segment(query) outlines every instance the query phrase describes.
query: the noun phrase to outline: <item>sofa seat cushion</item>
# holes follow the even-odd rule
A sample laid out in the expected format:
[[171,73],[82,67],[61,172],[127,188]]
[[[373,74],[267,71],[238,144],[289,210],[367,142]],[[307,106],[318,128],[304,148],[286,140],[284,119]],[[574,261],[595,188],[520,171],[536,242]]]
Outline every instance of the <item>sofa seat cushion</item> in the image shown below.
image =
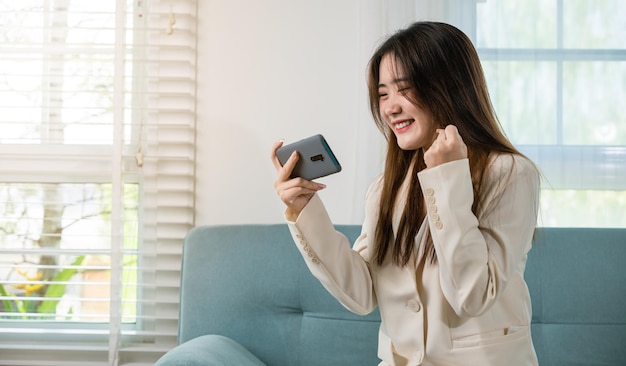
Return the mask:
[[162,357],[154,366],[162,364],[181,366],[267,366],[236,341],[226,337],[218,335],[205,335],[190,340],[180,345]]
[[[372,366],[380,362],[377,356],[377,339],[380,317],[377,311],[365,317],[351,313],[327,292],[318,280],[312,276],[294,243],[286,224],[208,227],[195,227],[187,236],[184,245],[179,326],[179,344],[207,334],[219,334],[234,340],[267,365],[278,366],[357,365]],[[360,233],[360,226],[339,227],[353,242]]]

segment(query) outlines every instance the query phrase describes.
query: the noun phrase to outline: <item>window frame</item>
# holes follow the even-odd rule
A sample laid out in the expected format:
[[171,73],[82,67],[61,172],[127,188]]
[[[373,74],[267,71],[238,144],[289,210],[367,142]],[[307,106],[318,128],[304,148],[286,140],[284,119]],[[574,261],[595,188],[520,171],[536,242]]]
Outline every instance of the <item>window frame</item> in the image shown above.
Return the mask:
[[[556,82],[554,86],[556,94],[556,130],[557,142],[553,144],[515,144],[521,151],[538,164],[545,178],[543,189],[556,190],[626,190],[626,178],[614,175],[616,171],[626,172],[626,145],[573,145],[563,143],[563,94],[564,88],[563,81],[564,63],[575,61],[613,61],[626,62],[626,49],[591,48],[563,48],[563,0],[555,0],[556,4],[557,24],[555,48],[495,48],[477,47],[477,51],[482,61],[554,62],[556,66]],[[489,0],[476,0],[471,15],[475,21],[466,23],[472,40],[476,44],[477,22],[477,8],[480,3]]]

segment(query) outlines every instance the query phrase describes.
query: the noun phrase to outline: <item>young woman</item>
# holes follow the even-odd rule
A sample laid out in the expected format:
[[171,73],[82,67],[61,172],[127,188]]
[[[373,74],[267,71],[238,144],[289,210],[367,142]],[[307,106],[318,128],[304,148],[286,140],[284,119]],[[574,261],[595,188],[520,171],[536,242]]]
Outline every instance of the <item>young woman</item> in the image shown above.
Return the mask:
[[531,302],[523,274],[536,223],[538,207],[539,174],[533,163],[516,150],[503,134],[492,107],[478,56],[470,40],[459,30],[445,23],[419,22],[389,37],[372,56],[369,66],[369,95],[373,117],[388,142],[385,168],[381,177],[372,183],[367,194],[362,232],[352,248],[346,238],[335,230],[316,191],[325,188],[322,184],[289,176],[299,156],[295,153],[282,167],[274,153],[283,142],[273,144],[272,159],[277,171],[275,187],[280,198],[287,205],[285,215],[294,239],[310,270],[333,296],[348,309],[359,314],[367,314],[378,306],[381,316],[378,353],[383,365],[536,365],[537,361],[530,334]]

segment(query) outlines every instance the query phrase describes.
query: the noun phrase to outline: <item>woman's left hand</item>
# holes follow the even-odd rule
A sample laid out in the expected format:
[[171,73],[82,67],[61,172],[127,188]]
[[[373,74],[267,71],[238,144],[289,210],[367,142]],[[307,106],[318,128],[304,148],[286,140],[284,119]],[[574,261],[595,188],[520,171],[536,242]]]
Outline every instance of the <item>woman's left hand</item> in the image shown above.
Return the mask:
[[437,129],[436,132],[435,140],[424,154],[424,158],[427,168],[431,168],[449,162],[463,159],[468,157],[467,148],[455,125],[449,125],[442,129]]

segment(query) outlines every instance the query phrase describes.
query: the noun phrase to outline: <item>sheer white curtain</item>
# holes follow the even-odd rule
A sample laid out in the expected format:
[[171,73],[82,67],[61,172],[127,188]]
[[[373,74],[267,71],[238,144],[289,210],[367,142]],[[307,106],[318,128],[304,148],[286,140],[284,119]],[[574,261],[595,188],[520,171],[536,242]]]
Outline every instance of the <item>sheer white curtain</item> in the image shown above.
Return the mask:
[[626,116],[621,105],[626,95],[626,5],[620,0],[566,0],[537,1],[488,0],[476,3],[476,44],[482,59],[494,105],[505,130],[516,145],[538,163],[544,175],[541,215],[541,224],[545,226],[611,227],[626,226],[626,137]]
[[196,0],[123,0],[99,2],[88,0],[53,0],[1,1],[0,63],[0,365],[152,365],[158,357],[176,344],[177,332],[179,273],[183,238],[194,223],[196,36]]

